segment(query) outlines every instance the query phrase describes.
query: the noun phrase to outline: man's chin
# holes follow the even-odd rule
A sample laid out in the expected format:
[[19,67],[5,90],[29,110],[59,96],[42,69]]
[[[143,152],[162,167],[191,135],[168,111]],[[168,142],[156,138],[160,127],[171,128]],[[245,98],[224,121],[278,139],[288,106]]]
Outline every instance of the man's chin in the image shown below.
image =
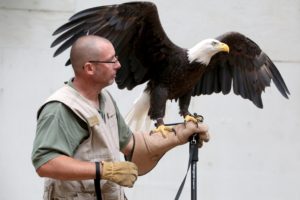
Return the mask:
[[111,80],[108,84],[108,86],[113,84],[115,81],[115,79]]

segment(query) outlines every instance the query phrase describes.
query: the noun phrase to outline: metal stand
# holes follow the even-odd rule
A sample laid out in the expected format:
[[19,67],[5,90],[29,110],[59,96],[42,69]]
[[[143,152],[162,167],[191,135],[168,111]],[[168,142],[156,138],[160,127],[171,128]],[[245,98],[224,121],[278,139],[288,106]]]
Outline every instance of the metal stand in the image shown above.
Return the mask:
[[184,178],[181,184],[175,197],[175,200],[179,200],[179,198],[183,189],[188,172],[191,166],[191,198],[192,200],[196,200],[197,198],[197,170],[198,152],[198,147],[199,139],[197,134],[193,135],[190,141],[189,150],[189,157],[188,168]]
[[193,200],[197,200],[197,171],[198,153],[198,147],[199,139],[195,134],[190,141],[189,150],[190,156],[192,156],[191,159],[191,199]]
[[[187,172],[181,184],[175,197],[175,200],[179,200],[179,198],[183,189],[187,175],[189,169],[191,166],[191,200],[197,200],[197,170],[198,154],[199,138],[198,134],[194,134],[190,139],[189,146],[189,159]],[[199,122],[203,122],[203,116],[202,116],[195,113],[194,114],[193,116],[196,117],[197,121]],[[167,126],[171,126],[179,124],[182,124],[180,123],[173,123],[171,124],[166,124]]]

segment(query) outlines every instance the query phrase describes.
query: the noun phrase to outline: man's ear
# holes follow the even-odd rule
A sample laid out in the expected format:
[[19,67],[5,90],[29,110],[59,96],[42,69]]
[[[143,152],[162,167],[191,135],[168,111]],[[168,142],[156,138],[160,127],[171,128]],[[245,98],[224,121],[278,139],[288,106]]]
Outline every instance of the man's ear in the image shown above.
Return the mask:
[[95,70],[95,68],[94,70],[95,66],[88,62],[86,63],[85,64],[83,68],[84,70],[87,74],[93,75]]

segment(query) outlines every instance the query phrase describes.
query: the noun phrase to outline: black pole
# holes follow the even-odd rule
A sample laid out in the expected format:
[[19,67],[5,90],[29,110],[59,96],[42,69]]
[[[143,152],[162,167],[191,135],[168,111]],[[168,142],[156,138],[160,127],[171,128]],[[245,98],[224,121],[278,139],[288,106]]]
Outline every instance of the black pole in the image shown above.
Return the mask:
[[197,171],[198,153],[198,144],[199,140],[198,135],[194,135],[190,141],[190,154],[192,155],[191,164],[191,199],[193,200],[197,200]]
[[[191,199],[193,200],[197,200],[197,170],[198,154],[199,138],[198,134],[194,134],[190,139],[189,151],[190,157],[189,159],[187,172],[181,184],[175,197],[175,200],[178,200],[180,196],[183,189],[188,172],[188,171],[191,166]],[[203,116],[199,115],[196,113],[195,112],[193,116],[197,119],[197,122],[203,122]],[[183,123],[173,123],[171,124],[164,124],[167,126],[171,126],[181,124]]]

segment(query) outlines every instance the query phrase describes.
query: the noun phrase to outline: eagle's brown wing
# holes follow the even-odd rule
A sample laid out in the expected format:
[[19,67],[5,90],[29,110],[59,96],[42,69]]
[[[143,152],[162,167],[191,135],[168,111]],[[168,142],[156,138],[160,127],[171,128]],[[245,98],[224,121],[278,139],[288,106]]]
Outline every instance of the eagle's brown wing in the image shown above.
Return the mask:
[[[124,88],[131,89],[138,85],[156,77],[163,69],[166,65],[160,65],[164,60],[169,59],[173,49],[179,49],[168,38],[163,29],[160,22],[156,6],[150,2],[133,2],[115,5],[103,6],[87,9],[77,13],[70,18],[68,23],[64,24],[55,31],[53,35],[62,34],[52,43],[52,47],[62,43],[62,45],[55,51],[54,57],[68,48],[80,37],[84,35],[98,35],[109,39],[113,44],[122,66],[117,74],[116,81],[120,89]],[[69,60],[66,65],[70,64]]]
[[227,44],[230,48],[230,53],[219,53],[212,57],[210,64],[207,67],[203,76],[194,88],[193,95],[209,94],[222,92],[224,94],[228,94],[232,87],[235,94],[243,97],[243,98],[251,100],[257,107],[262,108],[263,106],[261,95],[265,88],[265,87],[270,86],[271,79],[273,81],[280,92],[284,97],[288,98],[289,91],[281,75],[274,64],[270,59],[260,48],[255,42],[243,35],[236,32],[230,32],[220,36],[216,39]]

